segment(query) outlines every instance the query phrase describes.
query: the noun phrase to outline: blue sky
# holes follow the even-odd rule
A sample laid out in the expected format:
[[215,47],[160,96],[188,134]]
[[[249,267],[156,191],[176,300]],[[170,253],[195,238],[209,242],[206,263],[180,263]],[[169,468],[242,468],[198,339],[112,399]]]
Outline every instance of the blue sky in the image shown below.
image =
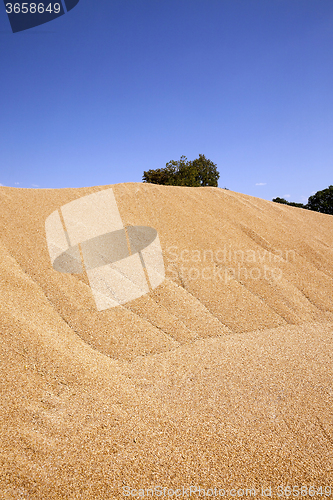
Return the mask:
[[7,186],[31,188],[54,188],[104,185],[122,182],[141,182],[143,170],[164,167],[167,162],[184,155],[191,160],[203,154],[216,163],[220,174],[219,186],[269,200],[276,196],[288,197],[290,201],[304,202],[313,193],[333,183],[333,1],[327,0],[80,0],[79,4],[67,14],[47,24],[19,33],[12,34],[4,6],[0,3],[0,183]]

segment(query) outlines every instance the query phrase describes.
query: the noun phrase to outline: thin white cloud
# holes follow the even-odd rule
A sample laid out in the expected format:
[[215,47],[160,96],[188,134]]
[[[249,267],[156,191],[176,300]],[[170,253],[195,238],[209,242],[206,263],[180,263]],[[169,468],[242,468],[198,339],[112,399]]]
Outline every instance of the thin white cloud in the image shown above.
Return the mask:
[[285,196],[284,194],[284,198],[289,198],[292,196],[290,194],[286,194]]
[[257,183],[254,185],[259,186],[263,186],[267,184],[268,183],[259,182],[261,183]]
[[15,185],[19,185],[19,182],[15,182]]
[[3,187],[4,185],[0,183],[0,186]]
[[35,188],[39,187],[39,185],[33,184],[32,183],[32,187],[37,187]]

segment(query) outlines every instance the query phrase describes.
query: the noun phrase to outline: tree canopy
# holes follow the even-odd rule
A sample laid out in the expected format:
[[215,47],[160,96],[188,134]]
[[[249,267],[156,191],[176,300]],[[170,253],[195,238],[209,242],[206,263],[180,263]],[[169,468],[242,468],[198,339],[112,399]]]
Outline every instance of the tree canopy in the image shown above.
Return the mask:
[[323,190],[317,192],[313,195],[308,198],[308,202],[306,205],[300,204],[302,203],[289,202],[283,198],[276,197],[271,201],[275,202],[285,204],[319,212],[327,214],[333,215],[333,187],[331,184],[329,187]]
[[195,187],[206,186],[217,187],[220,175],[215,164],[210,160],[205,157],[205,155],[199,154],[199,158],[189,162],[185,156],[181,156],[179,161],[172,160],[167,163],[165,168],[154,169],[143,172],[143,182],[166,185]]
[[271,201],[275,202],[288,205],[291,206],[293,206],[301,208],[307,208],[305,204],[293,202],[288,202],[287,200],[283,198],[278,197],[276,198],[275,198]]
[[319,212],[333,215],[333,185],[330,185],[329,187],[323,190],[319,191],[313,195],[309,197],[307,205],[308,209]]

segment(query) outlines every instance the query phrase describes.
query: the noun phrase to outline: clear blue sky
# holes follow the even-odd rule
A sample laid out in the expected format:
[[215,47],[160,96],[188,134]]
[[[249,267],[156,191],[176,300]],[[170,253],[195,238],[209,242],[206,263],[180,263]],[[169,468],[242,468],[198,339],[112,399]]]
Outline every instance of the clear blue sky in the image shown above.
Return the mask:
[[276,196],[289,196],[290,201],[304,202],[314,192],[333,183],[333,0],[81,0],[73,10],[54,21],[13,35],[2,1],[0,5],[0,183],[5,186],[52,188],[77,187],[141,181],[143,170],[165,167],[166,162],[184,155],[193,160],[201,153],[215,162],[221,175],[218,186],[270,200]]

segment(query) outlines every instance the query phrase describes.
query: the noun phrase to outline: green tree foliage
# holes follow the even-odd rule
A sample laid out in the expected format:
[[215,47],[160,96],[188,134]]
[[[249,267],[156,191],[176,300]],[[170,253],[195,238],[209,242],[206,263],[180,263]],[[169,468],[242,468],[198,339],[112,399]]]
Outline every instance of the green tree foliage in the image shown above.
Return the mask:
[[308,198],[308,202],[306,205],[300,204],[302,203],[289,202],[283,198],[276,197],[271,201],[275,202],[288,205],[306,209],[323,213],[333,215],[333,187],[331,184],[328,188],[318,192]]
[[209,186],[218,187],[218,180],[220,176],[219,172],[217,170],[217,166],[212,161],[208,159],[203,155],[199,154],[199,158],[194,160],[192,163],[192,168],[196,169],[198,177],[200,182],[200,186]]
[[278,198],[275,198],[271,201],[275,202],[288,205],[291,206],[293,206],[301,208],[307,208],[307,206],[302,204],[302,203],[289,202],[283,198],[276,197]]
[[142,178],[143,182],[166,185],[183,186],[195,187],[204,186],[212,186],[217,187],[220,175],[214,163],[203,155],[199,153],[199,158],[189,162],[185,156],[181,156],[180,160],[177,161],[173,160],[167,163],[165,168],[145,171]]
[[333,185],[330,185],[328,188],[321,191],[319,191],[312,196],[309,197],[307,207],[310,211],[311,210],[327,214],[333,215]]
[[288,201],[286,199],[278,197],[275,198],[271,201],[283,204],[288,204]]

